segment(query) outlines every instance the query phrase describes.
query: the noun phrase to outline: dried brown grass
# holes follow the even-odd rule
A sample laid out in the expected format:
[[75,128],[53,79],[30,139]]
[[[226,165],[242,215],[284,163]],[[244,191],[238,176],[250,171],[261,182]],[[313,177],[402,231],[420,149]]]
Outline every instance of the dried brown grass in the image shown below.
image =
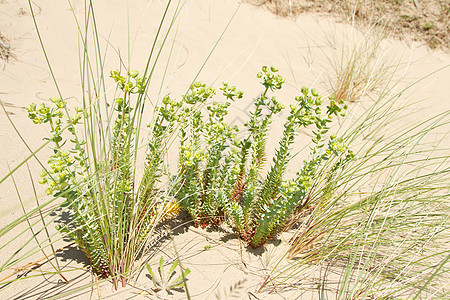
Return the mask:
[[5,63],[12,57],[12,53],[11,46],[8,39],[3,35],[0,32],[0,60],[1,60]]
[[339,0],[330,1],[316,0],[244,0],[245,2],[260,6],[265,6],[271,11],[281,16],[289,16],[294,17],[306,12],[317,12],[335,16],[343,21],[354,22],[358,24],[370,25],[377,24],[381,18],[387,21],[383,25],[387,26],[390,32],[399,38],[411,37],[415,40],[421,41],[425,43],[431,48],[450,49],[450,2],[447,0],[411,0]]

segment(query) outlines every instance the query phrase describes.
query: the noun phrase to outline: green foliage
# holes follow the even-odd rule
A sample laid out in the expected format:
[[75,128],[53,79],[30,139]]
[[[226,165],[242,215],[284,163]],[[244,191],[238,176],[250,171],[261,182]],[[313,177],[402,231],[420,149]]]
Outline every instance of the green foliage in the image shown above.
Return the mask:
[[[342,107],[332,99],[327,107],[327,114],[322,118],[320,105],[323,103],[316,90],[309,91],[305,86],[301,91],[302,95],[295,98],[296,104],[290,106],[290,113],[284,125],[284,130],[270,170],[265,179],[261,184],[251,167],[245,185],[251,186],[250,193],[243,192],[243,200],[237,209],[242,211],[242,215],[232,219],[237,227],[241,228],[240,235],[253,246],[257,247],[263,244],[270,237],[282,229],[293,213],[302,209],[307,203],[307,196],[315,170],[325,161],[334,155],[338,155],[347,149],[341,140],[333,136],[329,140],[327,149],[323,150],[328,130],[327,124],[331,122],[332,117],[342,112]],[[286,168],[291,158],[291,148],[297,131],[302,127],[306,128],[311,125],[315,125],[314,136],[312,144],[310,159],[304,162],[304,166],[297,174],[295,179],[288,180],[284,178]],[[273,76],[267,69],[263,69],[265,75],[263,85],[267,88],[281,89],[281,84],[271,85]],[[254,149],[251,166],[259,163],[259,152],[262,147],[257,145]],[[261,133],[254,136],[252,141],[255,145],[263,144],[265,137],[260,137]],[[271,114],[261,121],[264,126],[267,119]],[[258,106],[256,111],[253,116],[258,115]],[[242,216],[245,222],[240,224]],[[279,76],[278,83],[282,80]],[[273,97],[273,103],[277,104]]]
[[176,273],[176,268],[180,262],[176,259],[172,264],[168,273],[166,274],[164,271],[164,260],[162,256],[159,261],[158,272],[158,276],[156,276],[151,267],[150,264],[146,264],[146,267],[153,283],[155,291],[160,291],[160,290],[168,292],[172,289],[181,287],[185,284],[188,275],[191,271],[187,268],[175,279],[173,279]]
[[[302,88],[300,96],[296,97],[296,103],[290,107],[290,113],[284,125],[284,130],[270,170],[265,179],[260,175],[266,159],[266,144],[267,134],[273,117],[284,108],[273,96],[269,98],[268,93],[281,89],[284,81],[275,68],[264,67],[257,77],[263,80],[264,92],[254,100],[254,111],[250,112],[250,120],[244,125],[247,129],[247,137],[240,139],[236,138],[239,129],[226,123],[224,119],[231,102],[243,96],[241,92],[225,83],[221,89],[226,99],[224,103],[213,102],[206,109],[208,113],[205,122],[200,106],[215,93],[212,89],[197,83],[185,97],[184,102],[193,106],[183,109],[185,115],[191,118],[183,118],[180,134],[180,159],[178,177],[174,190],[183,207],[192,217],[196,226],[205,226],[218,223],[224,215],[230,218],[242,238],[254,248],[264,244],[266,240],[281,230],[292,214],[302,209],[307,203],[307,196],[315,172],[323,162],[334,156],[338,156],[345,152],[345,160],[351,159],[351,153],[341,139],[334,136],[328,137],[329,124],[334,116],[339,114],[344,115],[345,106],[331,99],[324,116],[321,108],[322,100],[315,89]],[[298,130],[314,125],[310,158],[305,163],[294,179],[285,179],[285,170],[291,158],[291,148]]]
[[[139,104],[145,89],[145,78],[138,75],[138,71],[130,71],[125,78],[119,71],[111,71],[111,76],[117,84],[121,95],[114,100],[110,120],[109,143],[102,144],[107,148],[102,151],[97,150],[98,145],[92,132],[86,136],[88,142],[80,141],[76,125],[82,119],[89,130],[94,130],[93,121],[98,121],[88,113],[89,107],[77,108],[74,115],[64,120],[64,111],[68,110],[65,101],[52,97],[53,106],[31,104],[28,108],[28,114],[35,124],[48,124],[50,128],[50,140],[53,146],[53,153],[48,160],[48,168],[42,171],[40,183],[48,185],[47,193],[65,199],[65,205],[69,208],[71,215],[71,223],[57,227],[62,233],[71,237],[86,254],[90,260],[94,271],[104,277],[120,277],[125,284],[125,276],[133,267],[134,259],[145,244],[151,231],[167,206],[158,202],[154,194],[155,185],[162,174],[162,166],[164,151],[164,141],[174,129],[174,112],[167,109],[167,99],[157,113],[149,139],[144,174],[140,182],[135,178],[136,137],[137,129],[140,119],[136,115],[133,103]],[[63,133],[67,127],[72,137],[68,139]]]
[[[30,118],[37,124],[48,124],[54,153],[48,160],[48,168],[42,172],[40,183],[48,185],[47,193],[65,199],[71,214],[71,223],[59,227],[60,231],[74,239],[91,261],[93,270],[105,277],[120,277],[124,285],[126,280],[123,274],[132,269],[134,261],[156,223],[169,208],[156,198],[154,191],[163,173],[163,158],[168,146],[167,142],[176,131],[180,138],[178,175],[169,188],[184,209],[192,216],[195,226],[203,227],[220,223],[225,216],[231,220],[240,236],[251,246],[258,247],[281,230],[293,215],[306,206],[313,176],[322,163],[334,157],[343,155],[342,163],[352,158],[341,138],[327,135],[333,116],[344,113],[345,106],[331,99],[324,114],[321,108],[322,100],[315,89],[302,88],[300,96],[296,97],[284,125],[284,129],[269,172],[264,178],[261,174],[266,158],[266,141],[272,118],[285,108],[270,93],[281,89],[284,81],[275,68],[263,67],[258,76],[265,90],[254,101],[254,108],[246,125],[245,138],[236,138],[240,128],[225,121],[231,103],[243,97],[243,92],[225,83],[221,88],[225,102],[209,101],[217,94],[214,89],[200,83],[193,84],[180,102],[166,96],[155,110],[155,115],[150,127],[142,179],[136,179],[135,165],[140,114],[146,79],[133,70],[122,76],[119,71],[112,71],[111,76],[117,85],[120,96],[114,99],[107,129],[103,134],[110,136],[109,143],[104,143],[100,152],[94,137],[95,121],[90,107],[76,108],[74,115],[65,119],[63,111],[68,111],[65,101],[52,97],[53,107],[32,104],[28,109]],[[285,171],[291,159],[292,146],[298,129],[313,127],[311,154],[294,178],[285,178]],[[87,142],[80,140],[76,125],[82,119],[88,128]],[[72,138],[67,138],[63,133],[66,127]]]
[[[421,111],[410,111],[410,98],[402,104],[400,96],[405,90],[389,96],[383,95],[357,118],[350,121],[341,134],[343,141],[333,136],[330,142],[332,147],[339,147],[344,142],[350,144],[355,151],[350,157],[345,153],[331,157],[311,176],[311,187],[307,197],[307,207],[295,220],[299,225],[293,232],[288,251],[277,261],[261,286],[261,291],[273,291],[292,290],[293,286],[300,290],[317,289],[316,284],[309,285],[311,267],[321,273],[323,285],[318,291],[319,295],[325,290],[336,289],[336,299],[392,299],[442,297],[448,293],[441,287],[449,275],[448,256],[448,229],[450,174],[448,148],[442,147],[450,121],[450,111],[445,111],[433,117],[427,117],[422,121],[404,123],[404,117],[414,115],[420,120]],[[337,274],[341,280],[331,283]]]
[[208,118],[204,122],[202,112],[202,105],[215,94],[215,90],[197,82],[190,89],[183,99],[183,105],[180,121],[180,146],[178,179],[175,184],[176,197],[180,200],[181,205],[192,217],[196,226],[204,226],[218,223],[222,214],[221,203],[225,201],[233,189],[238,172],[237,168],[233,167],[237,147],[232,145],[238,130],[236,126],[230,126],[224,120],[231,102],[242,97],[242,93],[234,87],[230,87],[225,83],[221,89],[227,101],[223,103],[214,102],[206,107]]

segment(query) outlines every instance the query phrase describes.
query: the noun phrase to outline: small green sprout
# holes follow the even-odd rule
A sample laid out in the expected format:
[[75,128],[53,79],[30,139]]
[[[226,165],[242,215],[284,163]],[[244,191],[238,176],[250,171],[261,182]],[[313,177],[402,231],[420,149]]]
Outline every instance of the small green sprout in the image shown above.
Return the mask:
[[146,267],[148,271],[154,286],[155,292],[162,291],[168,294],[172,289],[179,288],[183,286],[187,276],[191,271],[187,268],[183,271],[181,275],[174,280],[172,280],[176,272],[175,270],[179,263],[176,259],[172,264],[168,273],[165,275],[164,268],[164,260],[162,256],[159,262],[158,273],[158,277],[156,277],[150,265],[146,263]]

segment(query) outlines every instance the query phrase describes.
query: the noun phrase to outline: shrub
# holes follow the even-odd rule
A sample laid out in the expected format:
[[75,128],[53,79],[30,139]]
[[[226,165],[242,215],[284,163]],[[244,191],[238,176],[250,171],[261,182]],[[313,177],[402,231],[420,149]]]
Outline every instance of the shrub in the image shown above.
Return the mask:
[[[70,236],[85,253],[89,259],[93,270],[104,277],[113,277],[114,283],[117,276],[125,286],[127,274],[133,269],[134,261],[145,245],[150,233],[164,214],[174,209],[173,205],[158,200],[154,193],[156,183],[162,175],[162,167],[164,152],[164,142],[174,129],[173,116],[161,108],[152,127],[145,159],[143,176],[139,182],[136,178],[136,143],[136,129],[140,121],[137,110],[133,106],[134,101],[139,102],[145,89],[145,78],[138,75],[138,71],[130,71],[125,78],[119,71],[112,71],[111,75],[122,94],[114,100],[108,128],[98,125],[111,137],[100,145],[94,139],[94,133],[87,134],[87,142],[81,140],[76,125],[82,118],[85,122],[97,122],[96,115],[90,115],[88,107],[75,108],[76,113],[65,121],[63,110],[67,109],[66,102],[58,98],[51,98],[53,106],[31,104],[28,108],[28,116],[36,124],[48,124],[51,136],[47,138],[53,145],[53,153],[48,160],[48,167],[42,171],[40,183],[48,185],[47,194],[65,199],[65,204],[70,210],[70,222],[57,228],[65,235]],[[63,133],[66,127],[71,134],[71,138],[65,137]],[[91,123],[87,127],[88,132],[97,128]],[[109,124],[112,128],[108,133]]]
[[[301,210],[307,203],[307,196],[315,170],[326,160],[347,151],[346,159],[351,159],[351,154],[342,140],[333,135],[328,137],[329,124],[335,115],[342,114],[345,107],[331,99],[324,117],[321,108],[322,100],[315,89],[302,88],[300,96],[296,97],[296,104],[290,106],[290,113],[284,125],[284,130],[270,170],[265,178],[260,175],[266,158],[265,150],[267,134],[273,117],[284,108],[273,95],[270,99],[267,92],[281,89],[284,81],[275,68],[264,67],[257,77],[263,80],[264,92],[254,100],[255,108],[246,124],[247,134],[246,138],[235,138],[239,130],[236,126],[227,124],[224,119],[231,101],[242,97],[242,92],[225,83],[221,89],[226,99],[224,103],[213,102],[208,108],[207,120],[204,122],[200,104],[204,103],[215,94],[214,90],[202,84],[195,84],[183,100],[184,104],[190,104],[190,108],[184,108],[183,113],[192,117],[183,119],[180,132],[180,159],[178,177],[173,189],[182,206],[192,217],[196,226],[212,225],[218,223],[224,215],[230,218],[242,238],[253,247],[257,247],[265,243],[267,239],[279,232],[295,211]],[[285,179],[285,171],[291,157],[291,149],[297,130],[315,125],[310,157],[292,180]]]

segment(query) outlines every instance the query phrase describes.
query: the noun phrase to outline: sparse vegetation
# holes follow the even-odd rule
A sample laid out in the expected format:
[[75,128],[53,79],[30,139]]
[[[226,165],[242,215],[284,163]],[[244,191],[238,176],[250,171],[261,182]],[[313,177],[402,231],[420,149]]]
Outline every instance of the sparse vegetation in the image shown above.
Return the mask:
[[[126,77],[120,75],[119,71],[112,71],[111,75],[122,94],[114,100],[107,127],[99,129],[111,137],[109,143],[103,140],[104,150],[98,153],[96,136],[92,118],[97,116],[86,103],[83,108],[75,108],[76,113],[64,119],[64,110],[68,110],[66,101],[59,98],[51,98],[52,106],[31,104],[28,108],[28,116],[36,124],[48,124],[51,136],[45,139],[51,142],[54,153],[47,161],[48,167],[42,171],[39,183],[48,184],[47,194],[66,199],[62,205],[69,207],[70,223],[57,227],[60,232],[71,237],[89,258],[93,271],[105,278],[112,277],[114,282],[119,278],[125,287],[126,278],[121,276],[130,272],[134,267],[134,261],[145,245],[156,224],[174,207],[163,199],[159,202],[155,195],[155,184],[162,175],[162,157],[164,153],[163,143],[171,133],[171,129],[161,130],[167,120],[162,112],[153,126],[153,131],[149,138],[148,149],[144,165],[145,171],[140,182],[135,181],[135,149],[136,128],[141,121],[135,111],[140,108],[147,79],[138,75],[138,71],[129,71]],[[80,134],[75,126],[81,121],[87,126],[87,141],[80,140]],[[133,95],[137,95],[137,107],[132,107]],[[70,132],[71,138],[63,138],[64,129]]]
[[[166,152],[171,135],[170,121],[163,111],[156,109],[153,122],[148,124],[149,132],[145,142],[140,141],[143,130],[142,111],[146,105],[146,92],[152,76],[150,61],[154,52],[150,53],[147,66],[141,76],[134,70],[128,69],[123,76],[119,70],[110,71],[110,75],[117,87],[112,100],[105,92],[105,73],[100,60],[96,66],[100,71],[99,79],[91,77],[92,67],[89,52],[91,43],[100,58],[102,54],[95,35],[92,41],[90,35],[79,28],[80,37],[85,48],[80,53],[80,69],[83,100],[82,107],[69,107],[61,96],[49,98],[53,105],[42,104],[31,104],[28,108],[28,117],[36,124],[47,125],[50,136],[44,137],[45,145],[50,146],[53,152],[45,163],[39,162],[43,168],[39,182],[48,186],[46,193],[53,198],[45,204],[36,206],[39,211],[52,202],[67,218],[65,222],[58,224],[57,228],[63,237],[72,239],[89,259],[91,270],[102,278],[111,278],[116,289],[119,283],[125,286],[136,270],[135,263],[142,255],[152,237],[156,225],[178,210],[178,205],[170,202],[165,195],[157,195],[156,186],[163,174],[163,158]],[[95,23],[92,2],[87,2],[85,14],[89,17],[84,21],[85,30]],[[6,270],[26,257],[14,259],[15,254],[1,262],[0,271]],[[139,178],[137,158],[141,150],[145,151],[142,173]],[[32,232],[36,223],[30,223],[28,219],[35,211],[25,213],[17,222],[27,221]],[[41,243],[53,244],[52,237],[48,236],[45,242],[36,241],[38,250],[42,248]],[[11,225],[2,229],[2,235],[15,227]],[[41,214],[42,224],[46,224],[47,215]],[[14,171],[10,172],[2,181],[11,176]],[[165,21],[166,15],[162,16],[161,24]],[[65,199],[62,203],[58,199]]]
[[159,262],[158,271],[156,277],[150,264],[146,264],[147,269],[151,280],[154,286],[155,291],[158,292],[160,291],[165,293],[164,297],[165,296],[175,289],[183,287],[186,283],[187,277],[191,270],[187,269],[183,270],[181,275],[174,279],[176,273],[176,269],[179,264],[179,260],[176,260],[172,263],[167,275],[165,270],[165,265],[163,257],[161,257]]
[[339,299],[392,298],[415,297],[419,299],[435,295],[444,295],[449,290],[441,282],[447,280],[449,271],[448,258],[449,250],[444,246],[448,239],[448,226],[450,174],[448,149],[435,147],[444,141],[439,139],[434,143],[421,143],[424,138],[443,132],[450,124],[450,112],[446,111],[424,121],[396,127],[396,121],[405,117],[407,104],[398,102],[398,95],[405,91],[390,96],[382,96],[357,120],[352,122],[342,135],[344,141],[350,145],[358,144],[352,160],[342,165],[337,158],[330,160],[314,174],[314,181],[308,194],[310,209],[307,213],[301,212],[294,223],[298,226],[290,242],[290,248],[285,257],[279,260],[277,266],[262,285],[262,289],[269,291],[280,290],[295,285],[306,289],[310,286],[302,281],[312,267],[324,271],[322,279],[325,283],[337,271],[340,279],[336,285],[329,285],[323,289],[336,289]]
[[362,36],[353,30],[353,31],[342,33],[344,42],[340,43],[336,41],[336,36],[328,38],[328,42],[333,54],[328,54],[327,59],[332,66],[334,74],[330,75],[329,85],[337,100],[343,100],[349,102],[358,101],[364,97],[382,89],[386,86],[394,73],[397,67],[387,56],[383,51],[383,42],[387,35],[386,28],[379,26],[373,26],[363,31]]
[[449,49],[450,45],[450,6],[448,1],[438,0],[424,0],[416,1],[400,0],[396,1],[388,0],[372,0],[368,1],[350,0],[327,1],[307,0],[244,0],[247,2],[259,6],[263,5],[276,14],[283,16],[295,16],[307,12],[318,12],[331,15],[348,22],[355,22],[360,25],[369,26],[380,24],[388,29],[390,33],[402,39],[406,36],[413,35],[415,39],[421,40],[432,48],[438,48]]

